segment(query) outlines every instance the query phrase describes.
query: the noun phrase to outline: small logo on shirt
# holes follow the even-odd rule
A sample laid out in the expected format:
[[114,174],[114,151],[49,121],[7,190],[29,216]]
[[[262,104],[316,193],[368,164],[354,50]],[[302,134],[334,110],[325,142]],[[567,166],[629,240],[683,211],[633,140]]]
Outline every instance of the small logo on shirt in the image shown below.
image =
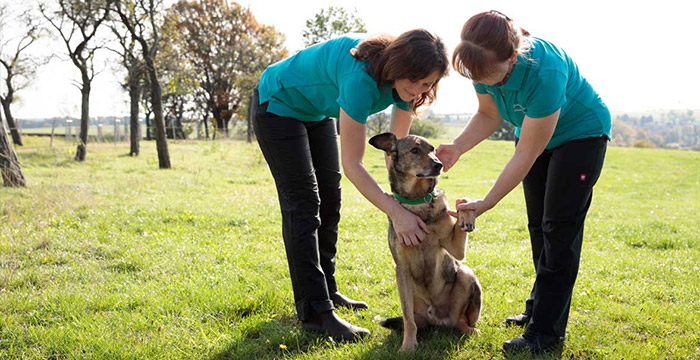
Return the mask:
[[521,112],[525,113],[527,108],[519,104],[514,104],[513,106],[513,110],[516,112]]
[[581,175],[580,173],[579,180],[582,181],[586,181],[587,177],[588,176],[584,173],[582,173]]

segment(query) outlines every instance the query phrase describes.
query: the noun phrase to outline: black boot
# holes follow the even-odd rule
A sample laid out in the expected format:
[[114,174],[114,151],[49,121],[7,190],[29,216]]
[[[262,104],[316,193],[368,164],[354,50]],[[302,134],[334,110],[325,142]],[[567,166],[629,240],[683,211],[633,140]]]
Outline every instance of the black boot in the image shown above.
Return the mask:
[[564,341],[564,337],[537,332],[528,327],[523,335],[514,339],[504,342],[503,347],[504,351],[509,352],[529,352],[535,354],[553,350],[562,345]]
[[311,320],[302,322],[302,327],[306,330],[320,332],[324,333],[330,336],[336,341],[347,341],[354,342],[370,334],[369,330],[355,326],[349,323],[336,315],[332,309],[328,311],[314,315]]
[[524,313],[514,316],[506,318],[505,322],[504,322],[506,326],[524,326],[528,325],[529,322],[531,317],[531,313],[529,311],[525,311]]
[[367,309],[368,305],[364,302],[351,299],[344,295],[339,292],[334,293],[330,294],[330,299],[332,300],[334,307],[343,307],[355,310],[362,309]]

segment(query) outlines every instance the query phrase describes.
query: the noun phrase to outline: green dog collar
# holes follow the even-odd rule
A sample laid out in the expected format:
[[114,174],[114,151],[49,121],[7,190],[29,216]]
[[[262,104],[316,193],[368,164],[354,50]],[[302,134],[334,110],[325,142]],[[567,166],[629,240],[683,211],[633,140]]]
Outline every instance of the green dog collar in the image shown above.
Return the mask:
[[437,197],[437,193],[434,189],[431,193],[422,198],[416,199],[407,199],[402,197],[395,193],[393,193],[394,198],[401,203],[410,204],[416,204],[429,203],[433,198]]

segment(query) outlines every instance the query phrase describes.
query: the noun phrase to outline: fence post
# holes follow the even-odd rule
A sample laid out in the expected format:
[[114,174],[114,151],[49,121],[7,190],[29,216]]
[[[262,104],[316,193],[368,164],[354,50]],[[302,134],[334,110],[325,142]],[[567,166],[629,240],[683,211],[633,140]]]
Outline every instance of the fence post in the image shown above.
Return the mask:
[[101,143],[103,140],[103,126],[102,124],[98,124],[97,127],[97,142]]
[[115,118],[114,121],[114,141],[115,145],[120,141],[119,136],[120,138],[119,129],[120,120],[119,120]]
[[72,142],[72,120],[66,120],[66,128],[65,137],[68,142]]

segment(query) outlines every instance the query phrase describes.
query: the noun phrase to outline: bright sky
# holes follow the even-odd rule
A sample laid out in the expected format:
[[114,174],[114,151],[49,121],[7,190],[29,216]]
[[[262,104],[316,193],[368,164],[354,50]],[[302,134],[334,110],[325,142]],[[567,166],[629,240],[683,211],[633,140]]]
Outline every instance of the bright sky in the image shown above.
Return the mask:
[[[355,9],[364,21],[369,33],[385,32],[397,35],[406,30],[422,27],[434,32],[444,40],[450,54],[457,43],[462,25],[470,16],[485,10],[495,9],[504,12],[532,34],[553,42],[567,51],[578,64],[581,72],[601,95],[613,112],[665,109],[700,109],[700,71],[697,65],[700,55],[697,37],[697,15],[700,8],[694,1],[680,0],[654,1],[599,0],[579,1],[471,1],[437,0],[424,1],[334,0],[299,1],[279,0],[240,0],[241,4],[250,7],[259,22],[273,26],[286,35],[286,46],[292,53],[302,47],[302,33],[306,21],[321,9],[332,5]],[[76,68],[67,61],[55,60],[38,71],[34,85],[19,94],[22,99],[13,112],[20,118],[63,116],[79,116],[79,91],[70,83],[79,76]],[[96,77],[91,98],[91,116],[126,115],[128,111],[127,99],[109,67]],[[432,110],[438,113],[456,113],[475,112],[476,98],[470,82],[453,71],[450,76],[442,80],[438,100]],[[60,52],[65,48],[55,47]]]

